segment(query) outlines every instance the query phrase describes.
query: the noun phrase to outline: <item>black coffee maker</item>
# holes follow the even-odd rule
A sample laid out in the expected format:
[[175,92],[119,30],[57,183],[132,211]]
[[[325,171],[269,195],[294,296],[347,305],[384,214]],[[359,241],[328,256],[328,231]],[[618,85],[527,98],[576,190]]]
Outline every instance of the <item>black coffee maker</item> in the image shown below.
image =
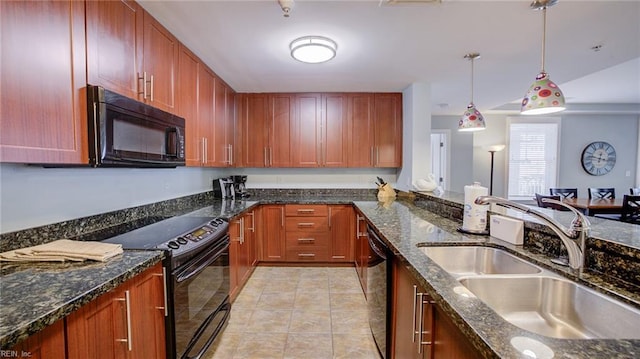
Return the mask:
[[234,191],[236,198],[245,198],[249,197],[249,194],[246,188],[247,175],[234,175],[229,177],[233,180],[233,184]]
[[230,177],[226,177],[215,179],[213,181],[213,192],[214,198],[233,199],[237,196],[234,190],[234,181],[231,175]]

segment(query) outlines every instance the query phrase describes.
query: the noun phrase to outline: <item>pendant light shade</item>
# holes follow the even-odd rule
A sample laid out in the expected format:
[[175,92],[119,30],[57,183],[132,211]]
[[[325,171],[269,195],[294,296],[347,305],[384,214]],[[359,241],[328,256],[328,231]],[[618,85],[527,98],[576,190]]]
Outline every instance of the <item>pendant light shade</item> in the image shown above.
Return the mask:
[[473,77],[474,73],[473,62],[475,59],[480,57],[480,54],[476,53],[465,54],[464,58],[471,60],[471,99],[469,104],[467,108],[459,122],[458,129],[459,131],[466,132],[484,130],[486,126],[484,118],[480,112],[476,108],[473,102]]
[[531,4],[531,8],[537,10],[542,10],[543,14],[542,51],[541,70],[525,95],[522,101],[521,108],[521,114],[526,115],[536,115],[553,113],[565,110],[565,98],[561,90],[555,83],[550,80],[548,75],[545,70],[546,10],[547,8],[556,4],[558,0],[536,0]]

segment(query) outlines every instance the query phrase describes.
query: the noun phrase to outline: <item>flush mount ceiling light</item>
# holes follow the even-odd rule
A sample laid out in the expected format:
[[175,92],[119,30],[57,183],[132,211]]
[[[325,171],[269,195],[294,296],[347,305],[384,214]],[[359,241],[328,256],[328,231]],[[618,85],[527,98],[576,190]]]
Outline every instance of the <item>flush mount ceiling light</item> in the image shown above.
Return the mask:
[[542,10],[543,14],[542,49],[541,72],[537,75],[535,80],[523,98],[521,108],[521,114],[526,115],[530,115],[549,114],[565,110],[565,98],[562,92],[555,83],[550,80],[548,75],[545,70],[545,52],[546,30],[546,12],[547,8],[556,4],[558,0],[534,0],[530,7],[535,10]]
[[465,59],[469,59],[471,62],[471,99],[469,104],[467,108],[459,122],[458,130],[461,131],[466,132],[484,130],[486,127],[485,121],[482,115],[476,108],[473,102],[473,78],[474,73],[473,62],[475,59],[480,57],[480,53],[469,53],[464,56]]
[[337,48],[336,42],[326,37],[318,36],[306,36],[293,40],[290,44],[291,56],[296,60],[307,63],[320,63],[328,61],[335,57]]

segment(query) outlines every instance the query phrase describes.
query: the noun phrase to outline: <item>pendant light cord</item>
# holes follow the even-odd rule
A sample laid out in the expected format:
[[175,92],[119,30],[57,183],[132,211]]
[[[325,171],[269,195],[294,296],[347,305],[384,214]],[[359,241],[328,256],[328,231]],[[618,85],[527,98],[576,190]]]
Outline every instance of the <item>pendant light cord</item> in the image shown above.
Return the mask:
[[544,73],[545,71],[545,53],[546,33],[546,16],[547,6],[544,6],[542,10],[543,12],[543,32],[542,37],[541,66],[541,72]]
[[471,57],[471,96],[470,103],[473,103],[474,89],[474,57]]

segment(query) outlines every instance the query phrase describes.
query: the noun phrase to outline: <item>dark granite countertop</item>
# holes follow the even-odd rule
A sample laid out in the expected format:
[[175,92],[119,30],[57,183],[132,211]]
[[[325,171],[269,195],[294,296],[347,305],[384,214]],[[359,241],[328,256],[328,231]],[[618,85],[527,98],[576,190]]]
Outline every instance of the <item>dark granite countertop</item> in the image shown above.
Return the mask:
[[106,262],[36,263],[3,263],[0,267],[0,347],[4,350],[62,318],[100,295],[109,291],[161,261],[164,255],[161,251],[126,251],[122,254]]
[[[448,314],[482,354],[488,358],[533,358],[524,354],[523,350],[530,350],[540,358],[551,353],[554,358],[640,358],[640,340],[558,339],[539,335],[522,329],[508,322],[477,298],[460,296],[460,283],[423,253],[417,245],[478,244],[503,248],[528,259],[541,266],[561,274],[564,269],[549,262],[548,258],[530,253],[517,246],[486,236],[467,235],[457,232],[460,223],[451,219],[447,219],[405,201],[394,201],[390,203],[362,202],[357,201],[353,204],[366,216],[368,220],[384,238],[394,253],[407,261],[419,281],[442,309]],[[640,293],[609,287],[599,288],[603,291],[616,290],[608,294],[619,294],[621,298],[640,307]],[[578,277],[570,278],[592,287],[598,287],[601,282],[596,274],[584,274]],[[536,344],[518,349],[512,345],[512,339],[517,337],[528,338],[521,341]]]

